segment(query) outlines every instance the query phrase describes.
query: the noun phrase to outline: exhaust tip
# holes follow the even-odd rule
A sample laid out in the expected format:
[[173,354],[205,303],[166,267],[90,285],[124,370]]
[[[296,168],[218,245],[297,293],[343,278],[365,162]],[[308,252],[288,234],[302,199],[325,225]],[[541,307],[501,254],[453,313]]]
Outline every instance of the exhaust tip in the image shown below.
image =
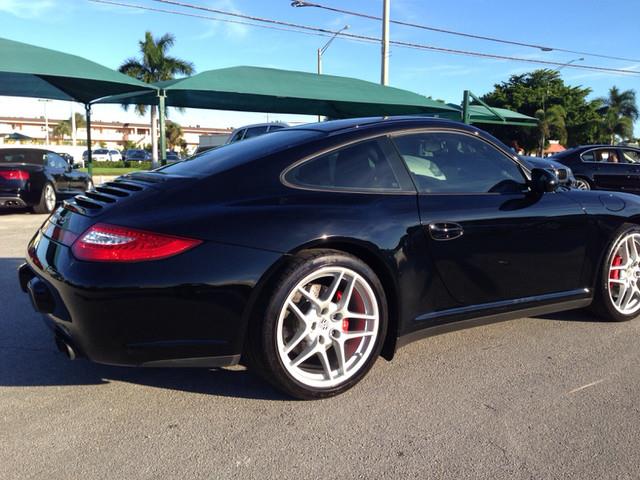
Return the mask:
[[59,351],[66,355],[69,360],[73,360],[77,358],[77,355],[74,349],[70,344],[60,337],[56,335],[55,342],[57,347]]

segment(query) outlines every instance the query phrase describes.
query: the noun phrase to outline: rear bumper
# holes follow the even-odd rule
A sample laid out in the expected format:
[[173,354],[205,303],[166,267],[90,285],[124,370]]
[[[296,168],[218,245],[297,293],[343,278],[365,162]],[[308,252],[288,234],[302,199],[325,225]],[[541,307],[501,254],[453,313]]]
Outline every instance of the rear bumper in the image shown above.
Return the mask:
[[80,262],[73,257],[69,248],[45,237],[40,231],[29,245],[29,257],[18,273],[21,287],[30,297],[35,310],[43,314],[46,322],[58,338],[71,345],[78,354],[98,363],[135,366],[219,367],[238,363],[243,348],[247,325],[248,310],[254,287],[264,271],[279,258],[278,254],[239,247],[206,243],[184,254],[160,261],[123,264]]
[[0,208],[24,208],[28,206],[28,205],[23,199],[18,196],[5,196],[0,193]]

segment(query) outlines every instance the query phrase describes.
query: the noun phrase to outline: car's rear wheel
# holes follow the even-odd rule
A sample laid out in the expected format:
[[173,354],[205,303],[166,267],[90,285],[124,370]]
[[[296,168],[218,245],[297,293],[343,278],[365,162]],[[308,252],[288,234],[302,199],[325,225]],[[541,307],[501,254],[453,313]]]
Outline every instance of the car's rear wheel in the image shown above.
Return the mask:
[[267,380],[286,393],[300,399],[313,399],[333,396],[350,388],[363,378],[379,356],[387,326],[387,307],[383,289],[375,273],[360,260],[342,252],[324,250],[302,254],[296,258],[280,277],[275,286],[273,296],[266,307],[266,315],[253,333],[253,363]]
[[36,213],[41,214],[51,213],[55,208],[57,200],[55,189],[51,183],[46,183],[42,190],[40,200],[38,204],[33,207],[33,211]]
[[582,190],[591,190],[592,188],[590,181],[586,179],[581,177],[577,177],[575,181],[575,185],[577,189]]
[[605,319],[617,321],[625,321],[636,317],[640,311],[640,229],[636,226],[626,226],[617,234],[604,259],[598,284],[595,292],[594,307],[595,312]]

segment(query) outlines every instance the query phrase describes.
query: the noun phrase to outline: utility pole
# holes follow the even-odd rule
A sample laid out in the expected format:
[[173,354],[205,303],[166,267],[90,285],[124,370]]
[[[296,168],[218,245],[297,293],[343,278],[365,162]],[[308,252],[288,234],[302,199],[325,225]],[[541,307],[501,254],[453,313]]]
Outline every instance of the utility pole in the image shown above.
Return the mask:
[[381,85],[388,85],[388,68],[389,46],[389,22],[390,4],[390,0],[383,0],[382,40],[381,59]]
[[74,105],[75,104],[71,103],[71,130],[72,142],[72,146],[75,147],[77,143],[76,130],[76,122]]
[[[337,36],[344,31],[349,29],[351,27],[347,24],[342,28],[334,33],[334,34],[323,47],[317,49],[317,74],[320,75],[322,74],[322,57],[325,52]],[[321,120],[321,115],[318,115],[318,122],[322,121]]]
[[48,115],[47,108],[47,103],[51,101],[52,100],[44,99],[40,99],[38,100],[44,104],[44,109],[45,131],[45,141],[48,146],[50,142],[49,129]]

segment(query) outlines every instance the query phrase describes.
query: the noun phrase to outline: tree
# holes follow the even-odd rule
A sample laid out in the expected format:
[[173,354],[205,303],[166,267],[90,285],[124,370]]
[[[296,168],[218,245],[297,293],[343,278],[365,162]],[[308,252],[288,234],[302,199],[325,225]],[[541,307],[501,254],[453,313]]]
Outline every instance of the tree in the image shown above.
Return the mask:
[[566,142],[567,137],[566,124],[566,110],[560,105],[552,105],[544,110],[540,109],[536,111],[535,116],[539,121],[538,129],[540,132],[540,156],[542,156],[547,142],[550,138],[558,139],[562,145]]
[[[72,136],[72,122],[71,116],[69,119],[61,121],[53,127],[52,132],[53,137],[59,140],[63,140],[65,136]],[[78,112],[74,113],[75,118],[76,128],[84,128],[86,125],[84,116]]]
[[639,117],[639,112],[636,100],[636,94],[634,90],[626,90],[621,92],[615,85],[609,91],[609,96],[598,99],[601,104],[597,111],[602,115],[602,120],[601,124],[604,141],[614,144],[616,135],[624,140],[633,138],[633,122],[637,121]]
[[[600,134],[601,117],[597,111],[600,102],[586,100],[592,91],[588,88],[567,86],[556,70],[541,69],[524,74],[511,76],[508,81],[495,85],[494,90],[483,96],[482,100],[492,106],[510,109],[537,118],[540,110],[547,112],[556,105],[564,110],[564,127],[560,127],[557,122],[558,110],[550,114],[548,121],[535,127],[521,127],[496,125],[482,126],[487,130],[508,143],[516,139],[528,152],[540,147],[540,142],[544,129],[548,128],[551,136],[558,136],[557,140],[564,140],[569,145],[596,142]],[[554,126],[551,125],[552,116]],[[545,135],[545,142],[549,137]]]
[[[120,66],[119,71],[144,82],[151,83],[173,79],[178,75],[191,75],[195,71],[192,63],[167,55],[168,50],[175,44],[175,38],[172,34],[168,33],[158,38],[154,38],[151,32],[147,31],[144,39],[139,44],[141,59],[132,57],[128,59]],[[152,105],[150,109],[152,146],[153,166],[156,167],[158,159],[157,148],[157,107]],[[136,109],[140,115],[144,115],[148,108],[144,105],[138,105]]]
[[165,132],[167,145],[168,149],[173,151],[177,147],[181,146],[184,141],[182,138],[183,136],[183,132],[181,127],[178,123],[167,120],[165,127]]

